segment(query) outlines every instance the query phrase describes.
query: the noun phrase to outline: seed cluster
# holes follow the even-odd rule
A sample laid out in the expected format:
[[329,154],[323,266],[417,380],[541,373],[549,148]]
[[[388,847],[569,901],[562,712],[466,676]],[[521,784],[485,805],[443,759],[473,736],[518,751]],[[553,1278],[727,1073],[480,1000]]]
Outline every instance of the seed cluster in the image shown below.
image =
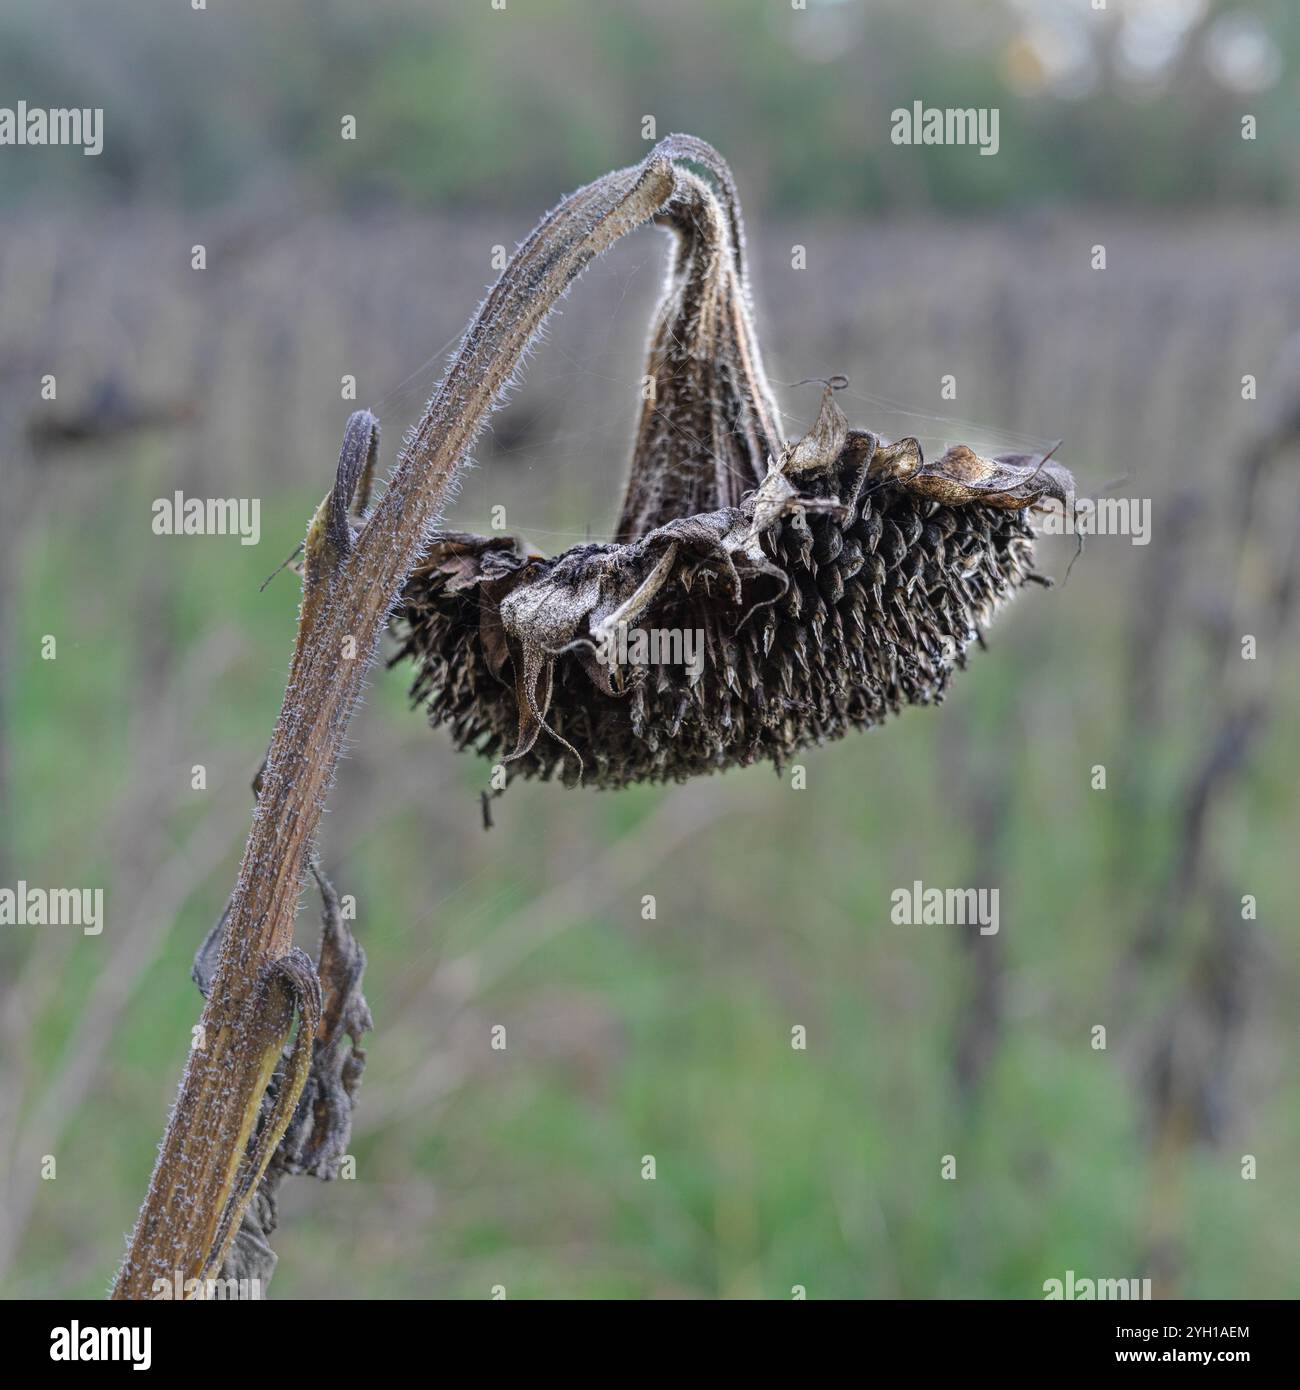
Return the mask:
[[[846,449],[836,474],[792,506],[758,538],[770,570],[735,557],[740,589],[729,584],[725,558],[707,542],[688,553],[680,528],[667,527],[634,546],[585,545],[551,561],[528,556],[514,540],[450,535],[439,541],[409,583],[396,625],[404,657],[417,661],[412,699],[426,701],[432,725],[448,727],[456,744],[499,760],[520,749],[511,767],[526,775],[604,787],[672,780],[771,758],[777,766],[796,750],[872,726],[908,704],[937,702],[1000,602],[1032,578],[1032,534],[1023,509],[982,505],[949,506],[914,494],[892,479],[868,487],[850,509],[816,505],[850,489],[862,459]],[[581,640],[595,636],[589,620],[562,649],[543,652],[537,666],[545,733],[525,747],[529,700],[520,679],[529,657],[501,617],[501,604],[524,585],[538,585],[548,607],[592,613],[592,589],[628,590],[627,571],[641,579],[664,549],[664,532],[678,541],[677,563],[636,622],[638,627],[703,631],[705,660],[698,678],[681,664],[623,668],[620,689]],[[720,537],[753,523],[753,501],[694,520]]]

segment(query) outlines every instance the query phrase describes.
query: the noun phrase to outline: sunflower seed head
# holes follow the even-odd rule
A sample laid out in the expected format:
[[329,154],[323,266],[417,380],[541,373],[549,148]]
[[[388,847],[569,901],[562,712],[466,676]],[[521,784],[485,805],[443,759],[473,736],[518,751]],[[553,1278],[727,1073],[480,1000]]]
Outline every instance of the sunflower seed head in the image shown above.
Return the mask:
[[[780,524],[760,531],[752,553],[741,546],[754,528],[755,501],[670,523],[631,545],[588,545],[551,560],[531,559],[517,542],[460,535],[443,535],[409,583],[397,625],[402,657],[416,661],[413,698],[426,702],[432,724],[449,728],[456,743],[498,761],[514,755],[512,768],[525,775],[605,787],[674,779],[768,759],[780,764],[799,750],[877,724],[906,705],[936,702],[997,609],[1032,574],[1032,532],[1025,510],[974,503],[937,509],[892,477],[874,486],[847,515],[810,506],[803,528]],[[703,671],[666,663],[625,672],[624,690],[611,691],[594,654],[601,621],[639,592],[672,547],[672,563],[633,620],[642,631],[703,633]],[[511,669],[526,670],[531,650],[539,669],[549,667],[549,702],[535,717],[553,737],[530,737],[532,717],[521,710]],[[797,496],[811,505],[834,497],[843,476],[833,470],[819,491]],[[740,578],[739,601],[722,578],[730,565]]]
[[[1032,533],[1026,512],[1042,495],[1066,496],[1072,480],[1050,457],[985,459],[959,444],[931,465],[914,437],[891,443],[847,424],[828,382],[815,424],[800,440],[784,441],[752,324],[741,219],[729,171],[714,150],[687,136],[664,142],[668,156],[699,165],[713,183],[679,169],[672,197],[656,219],[676,235],[675,253],[651,334],[645,398],[615,543],[584,545],[547,560],[509,538],[442,533],[411,576],[392,623],[401,651],[417,668],[411,694],[456,741],[524,775],[604,787],[672,780],[769,759],[779,768],[796,751],[877,724],[906,705],[937,701],[999,605],[1032,576]],[[656,665],[622,665],[627,634],[670,637]]]

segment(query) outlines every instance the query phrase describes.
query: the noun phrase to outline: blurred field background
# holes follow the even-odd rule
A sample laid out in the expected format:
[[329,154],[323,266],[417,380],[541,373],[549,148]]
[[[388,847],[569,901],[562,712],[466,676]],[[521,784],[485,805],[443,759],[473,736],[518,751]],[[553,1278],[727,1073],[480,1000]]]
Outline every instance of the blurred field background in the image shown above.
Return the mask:
[[[1294,927],[1299,729],[1293,612],[1300,463],[1299,11],[1285,5],[1139,0],[926,4],[569,2],[210,5],[208,11],[17,0],[0,20],[0,102],[105,107],[105,152],[0,150],[0,884],[104,885],[106,930],[8,928],[0,934],[0,1288],[8,1297],[97,1295],[107,1287],[143,1191],[200,1007],[189,964],[232,884],[292,645],[297,578],[258,585],[296,544],[335,467],[348,373],[383,422],[387,466],[487,283],[494,246],[512,247],[565,190],[642,156],[641,118],[712,140],[733,163],[748,219],[760,336],[778,383],[844,372],[851,421],[926,446],[1061,447],[1082,492],[1151,498],[1152,541],[1091,538],[1065,585],[1021,595],[943,704],[806,756],[806,791],[764,768],[623,795],[515,784],[484,833],[477,796],[489,773],[407,707],[404,671],[376,672],[323,827],[322,860],[340,891],[355,895],[375,1028],[355,1128],[356,1181],[285,1183],[272,1296],[318,1297],[690,1297],[1040,1297],[1047,1278],[1151,1276],[1164,1296],[1297,1296],[1300,947]],[[624,482],[648,321],[668,251],[664,234],[643,229],[587,272],[480,448],[449,523],[486,531],[492,506],[545,549],[608,535]],[[889,110],[913,102],[1001,109],[1001,153],[890,145]],[[262,542],[154,536],[150,503],[175,492],[261,498]],[[1000,888],[1001,932],[892,925],[889,894],[913,883]],[[816,387],[781,389],[791,438],[812,421]],[[1074,539],[1043,540],[1040,566],[1062,580]],[[318,906],[305,895],[299,940],[314,950]]]

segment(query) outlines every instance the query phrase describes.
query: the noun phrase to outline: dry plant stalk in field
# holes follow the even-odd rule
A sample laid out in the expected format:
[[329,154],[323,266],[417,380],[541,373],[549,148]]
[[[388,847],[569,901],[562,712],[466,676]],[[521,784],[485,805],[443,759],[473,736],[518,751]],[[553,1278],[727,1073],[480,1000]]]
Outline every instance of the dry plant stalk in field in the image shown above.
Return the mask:
[[[685,776],[786,753],[876,722],[903,703],[936,699],[999,603],[1033,575],[1027,509],[1044,496],[1066,499],[1070,476],[1046,458],[982,458],[960,445],[928,463],[914,438],[889,443],[847,424],[828,384],[814,429],[793,444],[781,437],[751,318],[740,213],[729,169],[711,147],[688,136],[669,136],[639,165],[606,175],[567,198],[529,234],[477,312],[379,502],[356,524],[349,516],[359,491],[363,511],[377,447],[377,422],[365,411],[350,419],[333,491],[322,503],[307,535],[302,608],[286,693],[262,775],[250,835],[227,912],[200,1026],[114,1296],[148,1298],[157,1282],[215,1277],[287,1130],[304,1143],[300,1100],[337,1038],[328,1004],[340,981],[324,979],[292,941],[293,924],[323,804],[364,676],[389,619],[418,665],[415,690],[458,741],[533,773],[608,786]],[[515,541],[434,532],[456,471],[550,311],[587,264],[625,233],[652,219],[676,233],[677,251],[650,345],[650,378],[615,544],[585,546],[548,560]],[[698,673],[662,666],[640,681],[603,659],[610,638],[636,624],[703,630],[707,657]]]

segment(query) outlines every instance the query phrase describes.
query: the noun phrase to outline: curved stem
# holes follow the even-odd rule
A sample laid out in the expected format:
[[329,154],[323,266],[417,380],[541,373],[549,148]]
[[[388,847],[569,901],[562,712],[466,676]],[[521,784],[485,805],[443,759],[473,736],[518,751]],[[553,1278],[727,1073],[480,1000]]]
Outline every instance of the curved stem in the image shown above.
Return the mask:
[[[591,260],[668,204],[677,183],[671,147],[665,144],[636,166],[606,175],[562,201],[525,240],[474,316],[451,366],[403,449],[388,489],[351,545],[343,545],[338,525],[314,527],[308,539],[305,590],[295,651],[229,913],[224,945],[202,1018],[203,1046],[192,1049],[139,1217],[114,1289],[114,1298],[149,1298],[157,1280],[199,1279],[233,1226],[236,1179],[266,1082],[265,1054],[283,1038],[283,1000],[263,985],[290,951],[299,893],[345,732],[388,615],[426,544],[464,456],[552,308]],[[353,468],[359,450],[346,446],[341,467]],[[350,494],[352,476],[337,485]]]

